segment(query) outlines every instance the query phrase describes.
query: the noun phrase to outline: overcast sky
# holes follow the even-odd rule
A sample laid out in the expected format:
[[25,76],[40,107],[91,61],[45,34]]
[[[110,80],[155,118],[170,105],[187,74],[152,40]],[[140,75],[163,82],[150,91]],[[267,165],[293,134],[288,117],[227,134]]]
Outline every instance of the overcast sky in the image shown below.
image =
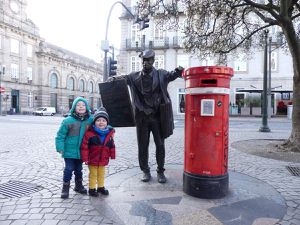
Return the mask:
[[[46,41],[74,52],[85,56],[99,62],[103,52],[101,49],[101,40],[105,39],[106,22],[110,8],[116,0],[27,0],[27,17],[33,21],[39,28],[41,37],[45,38]],[[108,34],[109,43],[117,48],[120,46],[120,23],[119,19],[122,9],[121,4],[117,4],[113,9],[110,19]]]

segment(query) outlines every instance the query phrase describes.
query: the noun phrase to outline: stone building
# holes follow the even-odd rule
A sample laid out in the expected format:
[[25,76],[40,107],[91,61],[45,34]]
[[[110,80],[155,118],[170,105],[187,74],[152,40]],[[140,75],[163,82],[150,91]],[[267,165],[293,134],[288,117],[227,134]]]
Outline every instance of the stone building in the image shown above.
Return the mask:
[[97,108],[101,103],[98,87],[98,83],[102,82],[102,66],[94,61],[90,59],[49,43],[39,35],[39,28],[27,17],[26,10],[27,3],[26,0],[0,0],[0,60],[1,68],[0,85],[2,89],[1,97],[2,97],[1,111],[13,113],[31,113],[36,107],[45,106],[49,106],[56,107],[57,113],[64,113],[68,111],[75,97],[82,96],[88,99],[89,103],[92,108]]
[[[121,22],[121,41],[119,60],[119,69],[121,74],[127,74],[133,71],[137,71],[141,69],[141,61],[138,56],[138,52],[146,48],[151,48],[155,50],[156,56],[155,67],[164,69],[171,70],[180,65],[186,68],[200,66],[212,66],[217,64],[216,59],[199,60],[197,56],[185,52],[182,43],[182,39],[184,35],[181,29],[175,30],[165,30],[155,24],[155,18],[150,18],[149,27],[141,31],[138,23],[133,23],[134,19],[125,9],[120,18]],[[231,81],[231,85],[230,102],[232,106],[240,105],[239,113],[235,110],[230,112],[248,115],[261,114],[261,94],[263,86],[264,51],[262,47],[261,49],[256,49],[254,55],[248,58],[242,53],[237,56],[228,55],[227,60],[227,66],[234,68],[234,76]],[[272,104],[272,113],[276,115],[279,102],[288,105],[292,101],[293,71],[292,60],[290,54],[281,49],[275,42],[279,33],[274,27],[270,32],[270,37],[272,37],[271,48],[271,74]],[[177,117],[184,117],[185,84],[181,78],[169,84],[169,91],[173,104],[174,115]],[[136,4],[136,0],[123,0],[123,2],[133,14],[135,14]],[[182,17],[179,21],[179,25],[183,27],[184,15],[182,12]]]

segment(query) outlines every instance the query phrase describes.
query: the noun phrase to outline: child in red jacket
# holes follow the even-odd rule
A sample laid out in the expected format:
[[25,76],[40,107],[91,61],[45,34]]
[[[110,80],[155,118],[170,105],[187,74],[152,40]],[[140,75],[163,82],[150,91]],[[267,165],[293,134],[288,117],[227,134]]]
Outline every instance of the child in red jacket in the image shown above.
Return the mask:
[[94,115],[93,122],[86,132],[83,139],[81,147],[81,157],[83,162],[88,165],[89,171],[89,195],[92,196],[97,197],[99,192],[104,195],[108,195],[109,191],[104,187],[105,167],[109,162],[109,158],[115,159],[115,146],[114,142],[113,137],[115,131],[112,127],[108,125],[109,121],[109,116],[104,107],[101,107]]

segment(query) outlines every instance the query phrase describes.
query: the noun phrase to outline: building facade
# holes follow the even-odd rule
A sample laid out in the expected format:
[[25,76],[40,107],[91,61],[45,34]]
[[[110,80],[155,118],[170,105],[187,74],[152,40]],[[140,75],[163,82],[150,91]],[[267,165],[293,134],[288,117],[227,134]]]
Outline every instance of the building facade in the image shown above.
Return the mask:
[[[139,24],[134,24],[134,18],[124,9],[120,18],[121,22],[121,42],[119,59],[119,73],[123,74],[127,74],[133,71],[137,71],[141,69],[141,60],[138,56],[139,52],[144,49],[150,48],[154,49],[156,54],[155,63],[155,67],[168,70],[172,70],[180,65],[186,68],[201,66],[212,66],[217,65],[217,61],[213,59],[199,60],[198,57],[185,52],[182,43],[182,39],[184,35],[183,30],[165,30],[155,24],[155,18],[150,18],[149,27],[143,30],[140,30]],[[229,110],[233,114],[250,115],[260,115],[262,102],[261,97],[261,93],[263,89],[264,48],[256,50],[254,55],[246,55],[242,53],[237,56],[227,56],[227,66],[234,68],[234,76],[231,81],[230,104],[233,110]],[[292,99],[293,75],[293,69],[291,56],[279,47],[274,41],[277,37],[278,31],[274,29],[270,31],[270,37],[272,37],[271,48],[271,76],[272,104],[272,114],[278,114],[278,104],[283,103],[285,106],[290,103]],[[174,115],[177,117],[184,117],[185,84],[183,79],[178,79],[169,85],[169,91],[173,104]],[[123,0],[123,2],[135,15],[136,0]],[[184,16],[180,19],[178,24],[183,26]]]
[[27,3],[26,0],[0,0],[0,61],[1,67],[0,86],[2,91],[1,96],[1,109],[2,113],[31,113],[35,108],[43,106],[50,106],[55,107],[58,113],[64,113],[68,111],[74,99],[79,96],[87,98],[91,107],[96,108],[100,106],[101,102],[98,85],[102,80],[102,66],[94,61],[85,57],[49,43],[39,35],[39,28],[27,17],[26,10]]

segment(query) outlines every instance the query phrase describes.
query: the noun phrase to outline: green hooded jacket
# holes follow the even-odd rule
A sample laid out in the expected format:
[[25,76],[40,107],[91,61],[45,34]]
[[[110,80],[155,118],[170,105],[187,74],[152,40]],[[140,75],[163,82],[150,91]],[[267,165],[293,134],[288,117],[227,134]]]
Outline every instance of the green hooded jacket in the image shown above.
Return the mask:
[[[58,131],[55,139],[56,147],[56,152],[62,152],[62,157],[65,158],[81,159],[80,152],[80,148],[83,137],[86,130],[93,120],[90,112],[90,108],[88,104],[87,100],[81,97],[77,97],[74,101],[70,110],[68,117],[63,120]],[[76,107],[76,104],[80,101],[85,103],[88,115],[85,119],[81,120],[74,115]]]

